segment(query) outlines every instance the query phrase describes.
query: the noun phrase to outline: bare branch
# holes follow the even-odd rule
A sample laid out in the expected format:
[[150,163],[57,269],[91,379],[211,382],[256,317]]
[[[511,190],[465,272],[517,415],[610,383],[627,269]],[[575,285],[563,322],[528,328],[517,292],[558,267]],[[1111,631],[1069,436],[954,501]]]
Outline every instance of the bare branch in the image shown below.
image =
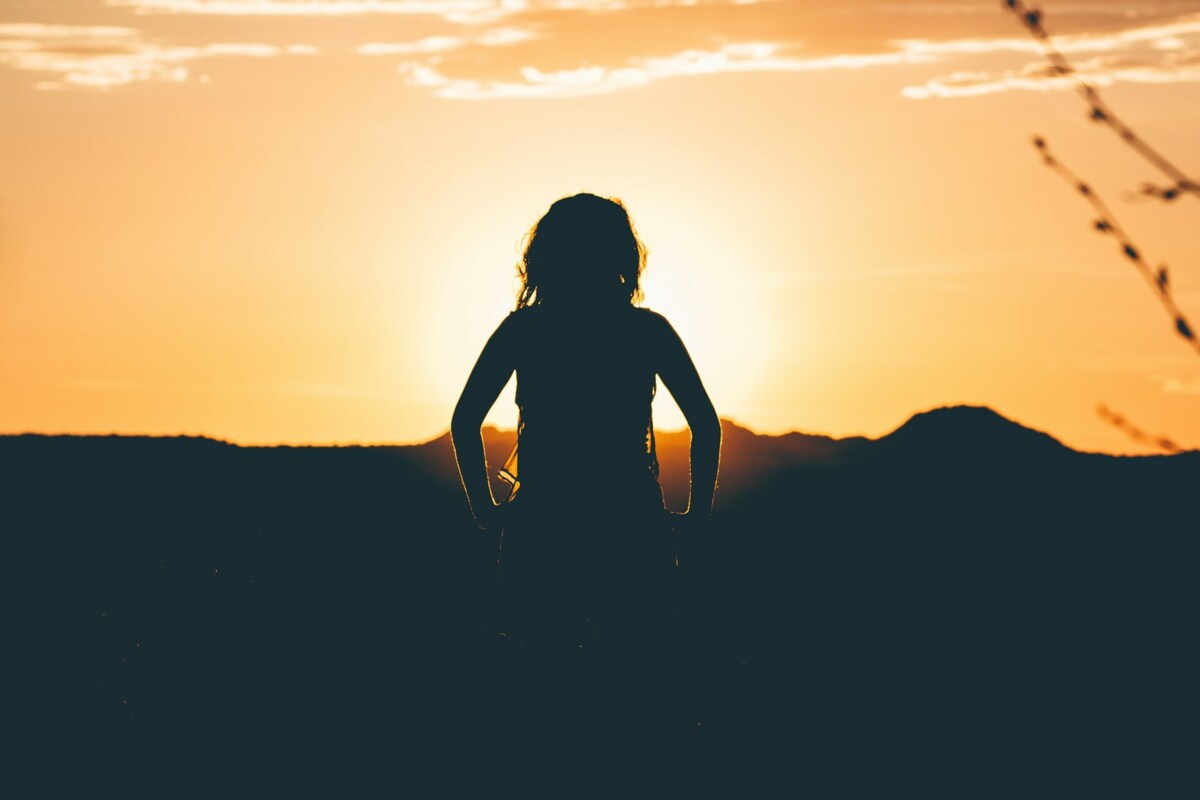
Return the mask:
[[1053,72],[1071,81],[1076,91],[1088,105],[1090,119],[1099,124],[1106,125],[1128,145],[1169,179],[1170,183],[1166,186],[1145,185],[1142,193],[1169,202],[1186,193],[1200,200],[1200,181],[1193,179],[1139,136],[1125,124],[1102,98],[1096,88],[1080,77],[1076,69],[1054,44],[1051,36],[1044,27],[1044,13],[1020,0],[1003,0],[1003,4],[1016,15],[1024,26],[1041,44]]
[[1165,452],[1172,454],[1187,452],[1184,448],[1165,436],[1156,436],[1146,432],[1132,423],[1123,416],[1101,404],[1097,409],[1098,415],[1107,422],[1137,442],[1155,447]]
[[1034,146],[1042,156],[1043,162],[1077,190],[1092,206],[1098,215],[1092,226],[1100,233],[1112,236],[1117,241],[1123,255],[1128,259],[1150,284],[1159,300],[1173,320],[1176,333],[1187,341],[1196,352],[1200,355],[1200,343],[1195,330],[1176,303],[1172,295],[1167,265],[1163,264],[1156,268],[1152,268],[1118,222],[1115,216],[1094,189],[1068,168],[1052,154],[1044,138],[1038,136],[1033,139]]

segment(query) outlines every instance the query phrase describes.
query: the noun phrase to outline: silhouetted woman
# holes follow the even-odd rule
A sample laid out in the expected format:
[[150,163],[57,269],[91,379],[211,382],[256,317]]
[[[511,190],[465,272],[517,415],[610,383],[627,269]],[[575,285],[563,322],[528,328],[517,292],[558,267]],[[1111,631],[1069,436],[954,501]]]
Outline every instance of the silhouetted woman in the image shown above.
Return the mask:
[[[518,270],[522,283],[516,307],[489,338],[468,379],[453,416],[452,437],[462,480],[475,521],[485,530],[503,530],[501,580],[512,603],[511,630],[535,641],[608,644],[641,627],[655,619],[656,592],[673,568],[669,528],[685,531],[710,515],[717,475],[721,433],[718,418],[683,342],[663,316],[638,306],[646,252],[622,203],[587,193],[557,200],[529,233]],[[658,376],[682,409],[692,434],[690,499],[686,513],[667,515],[659,483],[651,411]],[[516,476],[516,490],[509,502],[498,505],[492,494],[480,429],[486,414],[515,370],[517,377],[518,445],[506,469]]]

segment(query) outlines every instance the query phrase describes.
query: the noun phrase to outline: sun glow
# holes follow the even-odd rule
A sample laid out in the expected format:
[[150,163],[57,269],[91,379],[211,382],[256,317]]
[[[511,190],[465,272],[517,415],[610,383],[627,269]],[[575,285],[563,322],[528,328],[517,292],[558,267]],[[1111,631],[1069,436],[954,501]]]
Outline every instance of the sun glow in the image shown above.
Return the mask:
[[[918,410],[954,403],[982,404],[1080,447],[1119,452],[1147,451],[1094,413],[1102,403],[1141,427],[1195,447],[1198,367],[1138,275],[1091,226],[1090,211],[1039,164],[1028,137],[1039,132],[1107,199],[1152,263],[1168,262],[1173,295],[1192,318],[1200,315],[1200,249],[1185,205],[1119,201],[1152,176],[1111,137],[1088,123],[1006,11],[965,0],[945,4],[678,2],[428,0],[114,0],[42,13],[36,3],[0,8],[0,239],[0,431],[200,433],[247,443],[412,442],[440,435],[482,344],[514,305],[520,238],[555,199],[582,191],[623,199],[650,250],[644,304],[668,317],[686,343],[720,414],[760,430],[882,435]],[[1200,50],[1199,5],[1146,1],[1132,17],[1096,3],[1053,14],[1065,50],[1148,141],[1185,163],[1200,125],[1196,55]],[[511,384],[489,419],[508,428],[517,422]],[[662,428],[684,423],[665,391],[655,407]]]

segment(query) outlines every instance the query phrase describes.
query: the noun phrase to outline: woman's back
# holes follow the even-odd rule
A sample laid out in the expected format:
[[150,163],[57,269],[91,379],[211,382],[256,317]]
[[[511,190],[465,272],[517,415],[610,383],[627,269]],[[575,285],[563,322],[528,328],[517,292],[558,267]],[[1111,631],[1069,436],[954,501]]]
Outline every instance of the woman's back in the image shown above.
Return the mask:
[[651,407],[656,385],[655,366],[650,346],[653,313],[629,305],[607,309],[562,311],[548,306],[533,306],[513,313],[518,402],[521,423],[518,445],[520,491],[540,504],[553,498],[556,504],[573,504],[603,497],[611,502],[661,505],[652,430]]
[[[575,623],[631,631],[652,629],[646,609],[662,607],[652,597],[666,582],[664,574],[674,563],[669,532],[671,520],[706,520],[710,513],[719,457],[720,423],[683,342],[663,316],[638,307],[646,252],[623,205],[611,199],[583,193],[556,201],[530,232],[517,272],[522,280],[516,308],[489,338],[468,378],[452,418],[452,437],[467,499],[481,528],[502,530],[501,572],[515,620],[560,642]],[[658,481],[651,414],[657,375],[678,403],[692,432],[691,463],[692,489],[687,513],[669,520]],[[520,488],[512,502],[498,505],[493,496],[480,429],[485,416],[515,371],[521,420],[515,468]]]
[[[719,459],[720,422],[682,340],[663,316],[638,307],[646,252],[621,202],[581,193],[555,202],[529,233],[517,271],[521,281],[516,307],[489,337],[465,384],[451,422],[452,440],[468,503],[481,529],[500,533],[498,601],[491,609],[512,663],[503,692],[515,702],[494,739],[525,748],[530,732],[518,720],[529,719],[526,704],[535,698],[553,713],[539,719],[542,734],[570,744],[578,731],[621,733],[602,743],[618,762],[629,759],[631,734],[644,733],[644,752],[660,759],[666,734],[693,732],[694,719],[673,702],[664,702],[688,668],[679,643],[679,562],[675,557],[675,531],[699,530],[711,512]],[[692,433],[690,506],[683,515],[667,514],[658,480],[651,410],[658,378],[678,404]],[[506,503],[495,502],[481,431],[484,418],[515,372],[521,421],[514,465],[520,490]],[[583,696],[594,713],[585,720],[575,714],[571,703]]]

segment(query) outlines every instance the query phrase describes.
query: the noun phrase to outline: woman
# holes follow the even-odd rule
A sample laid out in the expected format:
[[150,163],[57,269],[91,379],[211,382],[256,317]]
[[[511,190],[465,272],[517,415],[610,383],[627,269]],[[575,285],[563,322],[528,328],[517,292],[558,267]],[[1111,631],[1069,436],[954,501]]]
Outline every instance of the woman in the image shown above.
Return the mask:
[[[528,639],[552,642],[614,641],[638,629],[649,634],[656,590],[660,590],[672,564],[668,529],[686,530],[709,518],[716,484],[721,432],[717,415],[683,343],[664,317],[639,306],[646,253],[621,202],[586,193],[557,200],[529,233],[518,269],[521,283],[517,306],[490,337],[471,373],[453,414],[452,437],[461,478],[474,519],[483,530],[503,530],[501,581],[511,602],[509,627]],[[692,434],[690,500],[685,513],[668,516],[659,484],[651,412],[657,375],[682,409]],[[510,501],[499,505],[492,494],[480,429],[487,413],[514,371],[517,375],[518,445],[506,468],[515,486]]]

